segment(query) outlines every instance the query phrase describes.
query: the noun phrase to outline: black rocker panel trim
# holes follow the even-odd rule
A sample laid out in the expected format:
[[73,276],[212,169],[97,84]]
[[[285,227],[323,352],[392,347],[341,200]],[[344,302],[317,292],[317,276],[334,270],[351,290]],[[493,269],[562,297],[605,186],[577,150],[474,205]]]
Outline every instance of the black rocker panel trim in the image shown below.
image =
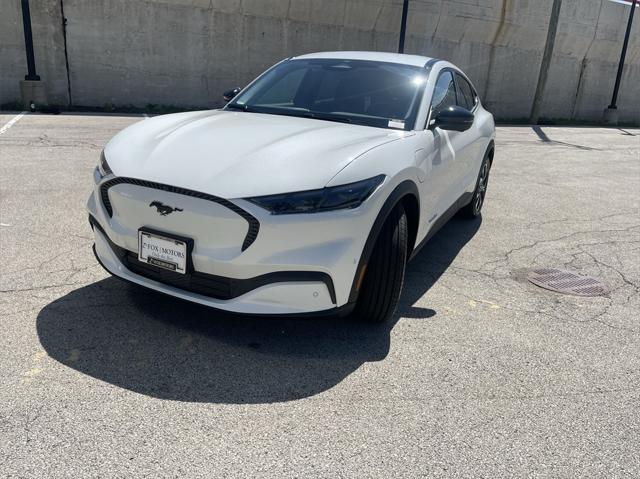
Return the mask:
[[[337,304],[336,294],[334,284],[330,275],[324,272],[312,271],[281,271],[268,273],[251,278],[243,279],[229,278],[196,271],[190,261],[189,266],[189,272],[182,274],[154,267],[138,260],[138,255],[113,243],[100,224],[93,216],[89,215],[89,221],[92,227],[97,228],[107,240],[111,248],[125,267],[133,273],[174,287],[205,296],[223,300],[233,299],[265,285],[283,282],[323,282],[327,288],[333,303]],[[164,235],[165,233],[157,232]]]
[[447,209],[434,223],[425,237],[414,249],[410,255],[409,260],[412,260],[428,242],[461,208],[467,205],[473,199],[473,193],[465,192],[462,196]]
[[250,225],[242,245],[241,251],[245,251],[256,239],[259,231],[260,225],[259,221],[248,212],[228,200],[214,196],[209,194],[170,185],[125,177],[116,177],[107,181],[100,185],[101,200],[109,216],[113,217],[113,209],[109,197],[108,192],[111,187],[121,184],[130,184],[193,197],[213,202],[221,205],[231,210],[245,219]]

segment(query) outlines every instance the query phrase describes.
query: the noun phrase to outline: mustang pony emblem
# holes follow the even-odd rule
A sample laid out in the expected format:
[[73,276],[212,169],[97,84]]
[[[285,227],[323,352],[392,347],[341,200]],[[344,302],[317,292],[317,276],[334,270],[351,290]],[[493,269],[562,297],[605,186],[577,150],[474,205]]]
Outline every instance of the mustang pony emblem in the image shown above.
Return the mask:
[[173,207],[166,205],[159,201],[154,201],[149,204],[149,207],[156,207],[158,214],[159,212],[161,216],[166,216],[175,211],[179,212],[183,211],[183,209],[178,207]]

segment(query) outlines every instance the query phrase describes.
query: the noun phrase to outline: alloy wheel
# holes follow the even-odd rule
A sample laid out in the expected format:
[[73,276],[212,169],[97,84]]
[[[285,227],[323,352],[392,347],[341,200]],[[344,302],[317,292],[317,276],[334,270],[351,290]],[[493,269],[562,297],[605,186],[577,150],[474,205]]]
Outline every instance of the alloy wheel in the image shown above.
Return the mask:
[[476,215],[480,213],[483,205],[488,183],[489,169],[488,162],[484,161],[482,165],[478,180],[477,186],[474,199],[474,212]]

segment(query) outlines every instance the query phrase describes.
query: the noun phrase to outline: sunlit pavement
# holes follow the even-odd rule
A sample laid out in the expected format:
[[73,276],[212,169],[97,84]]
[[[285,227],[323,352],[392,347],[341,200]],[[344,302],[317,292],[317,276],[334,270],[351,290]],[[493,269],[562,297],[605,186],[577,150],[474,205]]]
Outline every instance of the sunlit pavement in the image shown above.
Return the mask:
[[[374,327],[352,320],[230,318],[213,311],[154,294],[109,277],[93,258],[91,233],[84,207],[92,185],[92,170],[107,139],[142,116],[58,115],[25,115],[0,133],[0,477],[500,477],[640,477],[640,191],[640,129],[499,127],[497,149],[482,222],[451,221],[410,265],[398,314],[390,324]],[[528,270],[549,265],[601,278],[611,290],[606,297],[585,298],[544,291],[525,281]],[[0,129],[18,114],[0,114]]]

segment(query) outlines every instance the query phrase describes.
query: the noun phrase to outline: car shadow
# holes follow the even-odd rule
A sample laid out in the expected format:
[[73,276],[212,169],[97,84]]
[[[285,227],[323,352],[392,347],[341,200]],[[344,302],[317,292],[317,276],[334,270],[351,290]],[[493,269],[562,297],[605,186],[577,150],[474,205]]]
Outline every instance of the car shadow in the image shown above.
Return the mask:
[[226,315],[201,306],[172,298],[111,278],[105,279],[75,290],[45,306],[37,316],[37,332],[42,345],[50,357],[75,370],[125,389],[157,398],[194,402],[233,403],[267,403],[287,401],[312,396],[333,387],[366,362],[383,360],[389,352],[391,330],[400,317],[426,321],[435,315],[435,310],[413,306],[437,280],[479,228],[480,221],[467,222],[454,219],[437,234],[408,266],[405,288],[395,317],[385,324],[371,325],[352,318],[331,319],[307,318],[259,318]]

